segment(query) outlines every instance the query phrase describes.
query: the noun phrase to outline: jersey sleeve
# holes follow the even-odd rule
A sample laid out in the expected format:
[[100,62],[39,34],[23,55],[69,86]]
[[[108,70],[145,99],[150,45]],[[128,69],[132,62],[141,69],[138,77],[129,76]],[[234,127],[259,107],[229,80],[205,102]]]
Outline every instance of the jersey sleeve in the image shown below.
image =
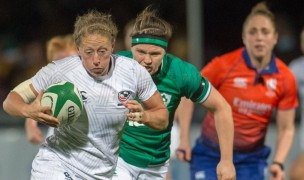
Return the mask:
[[182,61],[180,68],[181,73],[180,71],[176,74],[181,74],[183,76],[177,79],[179,79],[181,84],[182,84],[182,90],[184,93],[183,95],[187,98],[192,100],[192,101],[197,103],[201,103],[205,101],[209,95],[211,91],[211,86],[209,82],[206,78],[202,77],[200,73],[197,68],[193,65],[189,63],[185,62]]
[[297,89],[296,79],[295,78],[292,72],[288,69],[287,69],[282,73],[285,73],[284,77],[286,77],[283,80],[284,92],[282,95],[281,99],[278,104],[278,109],[283,109],[281,110],[294,108],[298,106]]
[[53,78],[55,77],[54,74],[56,75],[56,66],[54,62],[52,62],[50,63],[39,70],[32,78],[32,84],[36,91],[38,92],[42,89],[46,89],[49,85],[54,83],[54,81],[57,81]]

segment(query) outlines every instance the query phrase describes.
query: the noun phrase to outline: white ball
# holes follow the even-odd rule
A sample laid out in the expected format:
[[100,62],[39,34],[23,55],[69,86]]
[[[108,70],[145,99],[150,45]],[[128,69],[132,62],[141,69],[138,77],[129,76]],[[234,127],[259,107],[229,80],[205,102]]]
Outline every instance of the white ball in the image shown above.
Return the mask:
[[50,85],[44,92],[44,93],[41,100],[41,106],[50,106],[51,108],[51,112],[50,114],[55,117],[62,122],[60,125],[69,125],[75,122],[79,117],[80,116],[83,109],[83,103],[80,92],[74,84],[70,82],[64,81],[58,83]]

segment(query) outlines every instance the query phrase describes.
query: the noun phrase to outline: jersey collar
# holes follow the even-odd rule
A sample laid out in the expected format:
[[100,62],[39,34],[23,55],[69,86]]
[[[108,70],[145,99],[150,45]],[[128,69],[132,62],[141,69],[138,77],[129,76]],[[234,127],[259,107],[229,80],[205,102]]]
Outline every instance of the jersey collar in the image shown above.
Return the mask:
[[[276,66],[275,56],[273,52],[271,59],[271,60],[268,66],[259,73],[260,74],[268,74],[277,73],[278,71],[277,64]],[[242,53],[243,59],[244,57],[245,62],[247,65],[249,67],[256,70],[255,66],[254,68],[250,60],[250,58],[246,48],[245,47]]]

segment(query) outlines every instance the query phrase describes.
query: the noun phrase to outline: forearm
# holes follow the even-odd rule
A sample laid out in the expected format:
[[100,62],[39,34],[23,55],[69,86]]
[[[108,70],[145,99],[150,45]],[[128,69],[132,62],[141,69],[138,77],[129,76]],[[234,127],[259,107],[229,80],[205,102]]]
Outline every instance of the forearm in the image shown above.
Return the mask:
[[276,149],[274,156],[274,161],[282,163],[284,163],[285,160],[287,156],[292,145],[295,132],[295,129],[293,125],[291,127],[285,128],[279,128],[278,131],[278,135]]
[[295,116],[295,109],[292,109],[288,110],[278,110],[276,115],[277,119],[276,118],[277,126],[277,141],[276,148],[274,156],[274,161],[276,161],[282,163],[284,162],[292,145],[295,132],[294,120]]
[[149,127],[153,129],[159,130],[163,130],[163,129],[167,128],[168,124],[169,120],[168,122],[169,117],[168,110],[166,108],[162,108],[157,110],[151,111],[144,111],[145,117],[144,124]]
[[24,117],[24,118],[27,117],[27,116],[24,109],[28,106],[19,95],[15,92],[10,92],[9,94],[3,103],[3,107],[4,111],[13,116]]
[[231,110],[230,111],[230,107],[228,108],[225,109],[227,110],[222,110],[218,112],[215,112],[214,115],[216,129],[219,141],[220,148],[221,152],[221,160],[232,160],[233,156],[233,144],[234,132],[234,128]]
[[183,119],[185,120],[179,120],[180,134],[180,142],[188,142],[189,144],[190,140],[190,130],[191,120],[187,119]]
[[194,104],[191,100],[184,98],[183,98],[176,112],[177,116],[176,117],[178,121],[180,129],[180,141],[183,142],[190,142],[190,128],[192,120],[194,109]]
[[35,127],[37,127],[38,122],[32,119],[28,118],[26,118],[25,125],[26,130],[29,130]]

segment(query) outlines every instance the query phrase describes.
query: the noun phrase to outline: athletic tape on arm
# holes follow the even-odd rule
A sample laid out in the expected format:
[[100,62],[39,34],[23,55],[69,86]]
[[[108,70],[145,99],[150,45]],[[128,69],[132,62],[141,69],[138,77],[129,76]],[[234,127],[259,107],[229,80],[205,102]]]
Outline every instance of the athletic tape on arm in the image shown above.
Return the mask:
[[21,96],[24,101],[24,102],[29,103],[33,101],[36,97],[33,91],[31,90],[30,85],[33,82],[31,81],[33,80],[29,79],[16,86],[12,91],[13,91],[17,93]]

